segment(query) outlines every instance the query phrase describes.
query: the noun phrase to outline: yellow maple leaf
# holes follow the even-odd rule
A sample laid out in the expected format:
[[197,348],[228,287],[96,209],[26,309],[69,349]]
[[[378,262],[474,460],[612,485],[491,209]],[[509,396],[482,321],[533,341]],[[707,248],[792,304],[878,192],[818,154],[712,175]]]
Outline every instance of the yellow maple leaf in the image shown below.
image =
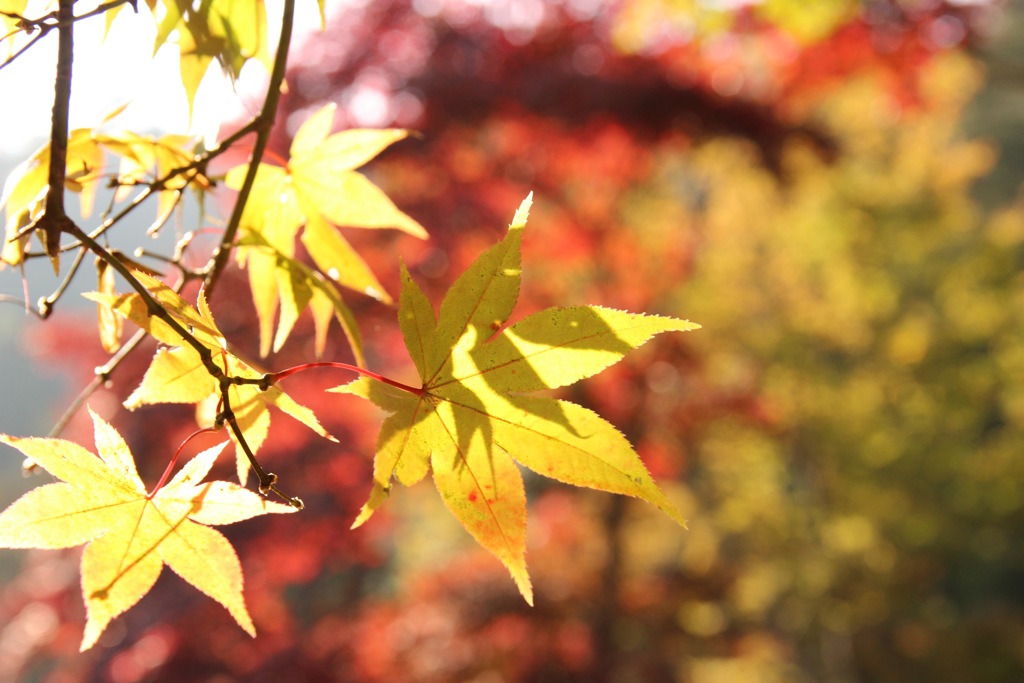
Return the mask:
[[[273,322],[282,293],[279,285],[285,278],[274,273],[294,267],[295,238],[303,225],[301,240],[319,270],[340,285],[390,304],[390,298],[369,267],[334,226],[375,229],[394,228],[420,238],[428,236],[422,226],[397,208],[383,192],[355,169],[365,164],[389,146],[407,136],[407,131],[394,129],[353,129],[329,135],[336,109],[332,103],[313,114],[297,131],[291,146],[286,168],[261,162],[240,224],[244,231],[272,249],[275,255],[246,243],[244,237],[238,248],[239,259],[250,270],[250,283],[261,327],[261,356],[270,351]],[[242,165],[229,170],[225,184],[235,189],[240,188],[248,166]],[[274,345],[275,351],[284,340],[280,323]]]
[[82,560],[82,589],[88,616],[80,649],[91,648],[111,621],[137,603],[153,587],[165,564],[200,591],[223,605],[246,632],[255,637],[255,628],[244,603],[242,566],[228,539],[208,525],[230,524],[264,514],[296,512],[294,507],[265,500],[257,494],[230,482],[203,480],[226,443],[202,452],[185,465],[172,480],[153,494],[148,494],[138,475],[132,454],[118,432],[91,411],[98,456],[77,444],[60,439],[0,437],[61,481],[36,488],[23,496],[0,514],[0,547],[57,549],[87,544]]
[[520,244],[532,198],[528,196],[516,214],[505,239],[480,256],[447,292],[436,320],[431,304],[403,267],[398,318],[405,342],[423,383],[420,389],[364,377],[332,390],[365,397],[389,413],[378,436],[372,492],[353,526],[362,525],[387,498],[393,477],[408,487],[432,471],[434,483],[450,511],[475,539],[505,564],[526,600],[532,604],[532,592],[525,564],[526,504],[522,478],[515,463],[562,482],[637,497],[656,506],[682,525],[685,521],[657,486],[627,440],[616,428],[591,411],[567,401],[518,393],[563,387],[604,370],[657,333],[698,329],[699,325],[684,320],[632,313],[593,306],[546,309],[504,328],[516,302],[520,283]]

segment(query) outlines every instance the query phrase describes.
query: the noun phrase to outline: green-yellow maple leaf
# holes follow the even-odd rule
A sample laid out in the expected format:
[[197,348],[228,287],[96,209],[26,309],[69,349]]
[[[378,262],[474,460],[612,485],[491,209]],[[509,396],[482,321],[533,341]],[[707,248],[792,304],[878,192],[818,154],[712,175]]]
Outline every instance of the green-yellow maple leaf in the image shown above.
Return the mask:
[[[195,403],[201,408],[217,404],[221,396],[219,384],[207,371],[198,352],[165,322],[159,318],[150,316],[145,303],[138,294],[105,294],[94,292],[84,296],[106,306],[145,330],[168,347],[158,349],[138,388],[125,400],[125,406],[133,410],[142,405],[160,403]],[[259,380],[263,375],[228,351],[226,340],[216,326],[204,296],[200,293],[197,311],[163,282],[140,271],[133,271],[134,275],[146,288],[202,345],[211,350],[214,361],[227,375]],[[334,440],[322,427],[310,409],[298,403],[276,386],[263,390],[253,384],[231,385],[228,391],[232,410],[246,442],[254,454],[266,439],[270,423],[269,406],[273,406],[292,416],[325,438]],[[249,465],[247,458],[239,447],[236,454],[237,470],[240,482],[246,482]]]
[[242,567],[228,539],[208,525],[230,524],[264,514],[295,512],[294,507],[268,501],[236,484],[220,481],[202,482],[225,444],[206,450],[187,463],[174,478],[152,495],[147,492],[137,473],[132,454],[118,432],[91,411],[98,456],[75,443],[59,439],[18,438],[0,434],[0,440],[16,448],[61,481],[31,490],[0,514],[0,547],[60,549],[88,544],[82,558],[82,589],[88,616],[81,647],[83,651],[93,646],[110,621],[136,604],[154,585],[165,564],[203,593],[222,604],[245,631],[254,636],[256,630],[244,604]]
[[562,482],[638,497],[658,507],[680,524],[685,524],[677,510],[659,489],[624,436],[594,412],[567,401],[519,394],[565,386],[600,372],[659,332],[693,330],[700,326],[687,321],[590,306],[546,309],[503,329],[517,299],[520,281],[520,244],[531,201],[529,196],[517,212],[505,239],[481,255],[447,292],[436,320],[431,304],[403,267],[399,320],[404,339],[423,384],[419,390],[364,377],[332,390],[366,397],[390,414],[381,427],[375,460],[373,490],[353,526],[362,525],[385,500],[393,477],[408,487],[430,473],[448,509],[479,543],[496,555],[507,567],[525,598],[532,604],[532,592],[525,564],[526,501],[522,479],[515,462]]
[[[274,317],[281,297],[280,278],[271,275],[295,258],[295,237],[304,225],[301,240],[319,270],[338,284],[389,303],[390,298],[369,267],[334,226],[377,229],[394,228],[421,238],[426,237],[426,231],[414,220],[398,209],[384,193],[355,169],[365,164],[389,146],[407,136],[404,130],[349,130],[330,135],[336,106],[329,104],[310,117],[297,131],[291,146],[286,168],[261,162],[241,222],[244,231],[257,237],[272,248],[276,255],[241,244],[238,249],[239,260],[250,270],[250,283],[261,329],[261,356],[270,351]],[[231,168],[226,177],[227,185],[235,189],[241,188],[247,165]],[[286,338],[280,326],[274,344],[275,351]]]

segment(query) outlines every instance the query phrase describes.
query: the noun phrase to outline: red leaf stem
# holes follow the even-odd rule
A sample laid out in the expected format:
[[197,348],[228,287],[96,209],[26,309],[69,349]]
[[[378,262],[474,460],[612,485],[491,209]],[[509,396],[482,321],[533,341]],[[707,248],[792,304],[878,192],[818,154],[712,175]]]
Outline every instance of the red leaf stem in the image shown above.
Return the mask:
[[390,385],[418,396],[423,396],[426,392],[421,388],[417,388],[404,384],[363,368],[343,362],[313,362],[295,366],[276,373],[270,373],[272,384],[299,372],[322,367],[329,367],[348,370]]

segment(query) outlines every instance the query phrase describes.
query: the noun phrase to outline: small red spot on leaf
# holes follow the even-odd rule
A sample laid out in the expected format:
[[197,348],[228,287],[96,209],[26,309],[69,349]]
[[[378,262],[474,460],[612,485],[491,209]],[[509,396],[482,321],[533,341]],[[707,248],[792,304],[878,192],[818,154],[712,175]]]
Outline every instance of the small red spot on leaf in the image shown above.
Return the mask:
[[475,491],[470,491],[468,498],[470,502],[475,502],[477,498],[477,492]]

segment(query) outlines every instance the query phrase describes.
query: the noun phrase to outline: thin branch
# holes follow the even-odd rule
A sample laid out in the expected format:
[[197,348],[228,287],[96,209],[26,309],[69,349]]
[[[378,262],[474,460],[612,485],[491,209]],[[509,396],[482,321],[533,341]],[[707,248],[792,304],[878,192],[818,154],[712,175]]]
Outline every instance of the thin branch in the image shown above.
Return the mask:
[[59,17],[58,12],[52,11],[42,16],[35,19],[31,19],[18,13],[0,10],[0,14],[9,18],[17,20],[19,26],[18,30],[31,34],[37,30],[41,31],[45,34],[57,26],[59,22]]
[[231,149],[236,142],[250,133],[257,132],[260,126],[260,119],[257,115],[244,126],[220,142],[213,148],[200,155],[190,164],[173,169],[155,182],[163,186],[172,179],[191,170],[196,170],[205,176],[205,166],[212,160]]
[[178,321],[149,291],[132,273],[122,260],[107,250],[72,222],[68,232],[79,240],[91,251],[105,261],[119,273],[138,294],[146,306],[149,315],[158,318],[168,325],[183,342],[195,350],[208,374],[218,382],[224,409],[218,419],[227,422],[235,435],[237,445],[242,449],[259,478],[259,490],[263,493],[273,492],[298,509],[302,507],[301,500],[285,495],[276,486],[277,477],[272,473],[268,473],[257,460],[240,429],[231,407],[229,391],[231,386],[238,383],[234,377],[226,373],[226,367],[222,369],[215,363],[212,351],[181,325]]
[[0,294],[0,303],[13,303],[18,305],[42,320],[46,318],[41,313],[41,312],[35,309],[30,306],[26,306],[26,303],[25,299],[6,294]]
[[304,506],[301,499],[284,494],[277,486],[277,475],[263,469],[248,445],[233,413],[227,403],[227,391],[223,395],[225,399],[225,407],[217,418],[220,423],[226,422],[230,427],[236,439],[236,442],[242,449],[259,479],[259,489],[261,494],[267,495],[272,492],[300,511]]
[[221,274],[225,268],[241,222],[242,215],[254,183],[260,162],[266,149],[274,122],[284,80],[293,24],[295,0],[285,0],[284,4],[280,37],[266,97],[260,113],[254,121],[257,133],[248,169],[223,237],[206,269],[205,292],[211,297]]
[[48,296],[40,298],[38,305],[40,317],[45,320],[53,313],[53,306],[61,297],[67,289],[78,270],[83,260],[86,253],[86,249],[81,247],[66,275],[56,290]]
[[[46,33],[53,29],[58,28],[62,20],[59,11],[52,11],[34,20],[14,12],[0,10],[0,15],[17,20],[19,26],[18,31],[24,31],[30,34],[37,30]],[[134,11],[138,13],[137,0],[110,0],[81,15],[72,15],[70,19],[72,23],[105,13],[110,10],[126,4],[131,5]]]
[[[115,215],[104,220],[99,226],[89,233],[90,237],[97,239],[113,226],[124,218],[173,178],[193,170],[198,170],[200,174],[204,174],[204,167],[212,160],[228,151],[234,143],[243,137],[257,130],[259,120],[257,116],[243,127],[221,142],[214,148],[201,155],[197,156],[195,160],[186,165],[171,170],[164,176],[148,184],[131,202]],[[81,242],[74,242],[61,247],[61,252],[71,251],[82,247]],[[26,252],[23,257],[26,261],[46,254],[35,252]],[[28,234],[34,226],[30,226],[22,232]],[[23,233],[18,233],[11,240],[20,238]]]
[[181,274],[183,282],[193,279],[197,279],[202,276],[181,264],[180,259],[176,253],[174,256],[168,256],[154,252],[149,251],[140,247],[135,250],[133,255],[137,258],[148,258],[160,261],[174,267]]
[[41,40],[50,32],[46,31],[40,33],[32,38],[29,42],[24,45],[0,64],[0,70],[12,64],[15,60]]
[[[0,38],[0,42],[4,42],[16,34],[23,31],[29,34],[40,32],[0,64],[0,70],[11,64],[22,54],[47,35],[54,29],[61,27],[61,20],[59,12],[51,12],[36,19],[30,19],[16,13],[0,10],[0,15],[15,19],[19,22],[19,27],[7,35]],[[137,0],[111,0],[82,15],[76,16],[71,16],[69,24],[102,14],[121,5],[130,4],[136,13],[138,13]]]
[[51,438],[58,436],[64,429],[70,420],[93,394],[110,379],[110,377],[124,359],[135,350],[144,339],[148,336],[145,330],[139,329],[104,365],[96,368],[94,377],[78,394],[51,429],[48,435]]
[[137,0],[112,0],[102,4],[84,14],[73,17],[73,21],[80,21],[95,16],[99,15],[123,5],[130,5],[137,15],[138,12]]
[[159,318],[164,322],[187,344],[197,352],[210,375],[219,380],[225,377],[224,371],[213,362],[211,351],[182,326],[133,274],[129,268],[121,260],[108,251],[76,225],[72,225],[69,232],[84,244],[87,248],[106,262],[118,272],[139,295],[144,303],[150,316]]

